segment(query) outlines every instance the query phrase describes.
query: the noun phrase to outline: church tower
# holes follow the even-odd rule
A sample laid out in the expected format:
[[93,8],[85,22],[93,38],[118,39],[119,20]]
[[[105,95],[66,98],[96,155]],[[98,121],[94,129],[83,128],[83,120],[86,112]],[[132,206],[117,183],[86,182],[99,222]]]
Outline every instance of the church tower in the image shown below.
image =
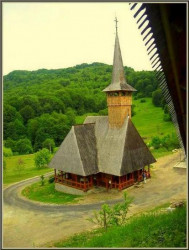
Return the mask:
[[112,80],[110,85],[103,90],[107,95],[108,116],[109,122],[109,126],[112,128],[121,128],[127,116],[131,117],[132,93],[132,92],[136,90],[126,82],[124,71],[123,64],[120,47],[117,29],[117,18],[115,19],[116,25],[116,35],[115,39],[114,56],[113,65]]

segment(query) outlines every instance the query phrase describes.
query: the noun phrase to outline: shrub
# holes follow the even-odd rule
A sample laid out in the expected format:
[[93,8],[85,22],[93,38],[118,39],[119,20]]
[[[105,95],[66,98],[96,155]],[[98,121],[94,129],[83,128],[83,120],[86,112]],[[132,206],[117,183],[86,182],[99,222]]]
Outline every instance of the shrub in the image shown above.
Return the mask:
[[44,181],[45,183],[44,178],[45,178],[44,175],[42,175],[40,176],[41,180],[41,186],[44,186]]
[[167,122],[167,121],[171,121],[171,115],[169,113],[165,113],[163,117],[163,120]]
[[107,231],[107,228],[111,226],[118,226],[122,225],[126,223],[126,216],[132,201],[133,201],[133,198],[129,197],[125,191],[124,196],[124,202],[122,203],[118,203],[111,207],[107,204],[102,205],[101,210],[97,212],[98,211],[94,211],[94,218],[89,218],[89,222],[90,221],[94,223],[97,224],[102,227]]
[[108,109],[107,108],[99,111],[99,115],[105,116],[108,115]]
[[48,163],[50,159],[50,153],[48,149],[43,149],[41,150],[36,153],[35,154],[35,159],[34,157],[35,165],[38,169],[45,167],[46,166],[47,166]]
[[49,177],[49,178],[48,182],[51,183],[53,183],[55,179],[54,176],[53,176]]
[[158,136],[154,136],[156,137],[153,137],[151,142],[150,145],[154,147],[156,149],[160,148],[161,144],[161,140]]
[[162,102],[163,98],[161,89],[159,89],[155,90],[152,94],[152,103],[155,104],[153,105],[158,107],[162,106]]
[[55,147],[54,149],[54,153],[56,153],[58,151],[59,147]]
[[145,99],[141,99],[140,102],[141,103],[145,103],[147,101]]
[[3,156],[8,157],[13,156],[13,152],[12,152],[11,148],[9,148],[3,147]]
[[162,146],[166,148],[167,150],[171,150],[177,148],[181,147],[180,146],[179,141],[176,135],[177,134],[170,134],[172,135],[167,135],[162,138]]

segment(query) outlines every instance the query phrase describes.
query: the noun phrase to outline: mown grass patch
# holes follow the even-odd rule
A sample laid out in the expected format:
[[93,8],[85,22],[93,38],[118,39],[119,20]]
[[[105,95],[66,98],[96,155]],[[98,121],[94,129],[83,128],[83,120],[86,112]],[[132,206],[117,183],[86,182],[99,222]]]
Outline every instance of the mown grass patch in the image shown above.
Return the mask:
[[159,213],[159,214],[150,212],[150,213],[144,215],[132,217],[125,226],[115,227],[110,228],[106,233],[101,229],[76,235],[64,241],[54,243],[55,247],[110,247],[158,247],[186,247],[186,207],[184,207],[175,209],[174,211],[165,213]]
[[[34,161],[34,154],[29,154],[27,155],[22,155],[7,157],[5,157],[6,163],[6,169],[7,170],[3,171],[3,183],[6,184],[10,184],[12,183],[21,181],[32,177],[41,175],[52,171],[53,170],[47,167],[41,169],[37,169],[35,166]],[[23,163],[22,169],[18,171],[17,166],[19,158],[20,159],[22,159]]]
[[22,195],[26,197],[31,200],[47,203],[56,204],[76,203],[78,202],[79,195],[76,195],[68,194],[56,191],[54,183],[49,183],[46,180],[44,186],[41,185],[41,182],[38,182],[26,187],[22,190]]

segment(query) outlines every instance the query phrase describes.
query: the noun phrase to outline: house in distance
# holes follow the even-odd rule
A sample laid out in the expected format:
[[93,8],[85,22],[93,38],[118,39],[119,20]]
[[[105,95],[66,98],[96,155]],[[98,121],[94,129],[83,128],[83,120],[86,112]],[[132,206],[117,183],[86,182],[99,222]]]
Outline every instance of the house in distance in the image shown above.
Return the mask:
[[103,186],[107,188],[113,188],[121,190],[130,186],[137,182],[142,180],[142,172],[147,165],[149,173],[149,164],[153,163],[156,161],[136,129],[131,120],[132,91],[137,91],[128,84],[125,77],[119,41],[117,29],[117,18],[116,21],[116,32],[114,54],[112,78],[111,84],[103,90],[107,96],[108,116],[89,116],[85,119],[84,124],[73,126],[49,164],[49,167],[54,168],[55,172],[55,188],[60,191],[75,194],[83,194],[89,190],[96,186]]

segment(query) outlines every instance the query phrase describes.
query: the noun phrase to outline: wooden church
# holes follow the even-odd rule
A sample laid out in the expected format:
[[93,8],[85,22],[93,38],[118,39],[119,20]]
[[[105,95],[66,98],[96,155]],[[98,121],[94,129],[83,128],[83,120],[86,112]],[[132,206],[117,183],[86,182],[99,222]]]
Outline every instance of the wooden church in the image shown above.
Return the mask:
[[70,131],[62,143],[59,149],[48,166],[55,169],[55,188],[60,191],[76,194],[81,194],[91,189],[96,186],[103,186],[107,188],[113,188],[121,190],[130,186],[142,180],[142,172],[145,166],[148,166],[147,177],[150,173],[149,164],[153,163],[156,161],[136,129],[131,120],[132,91],[137,91],[126,82],[123,65],[117,30],[117,21],[116,24],[116,32],[113,67],[112,78],[111,84],[103,90],[107,96],[108,116],[89,116],[85,119],[84,124],[72,126]]

